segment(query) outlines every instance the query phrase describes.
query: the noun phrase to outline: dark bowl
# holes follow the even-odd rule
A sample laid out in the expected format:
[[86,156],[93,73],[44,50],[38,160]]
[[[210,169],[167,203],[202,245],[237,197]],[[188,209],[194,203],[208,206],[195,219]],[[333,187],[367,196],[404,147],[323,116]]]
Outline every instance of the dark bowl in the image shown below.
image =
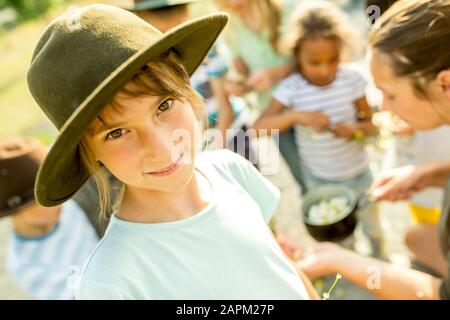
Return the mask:
[[[302,211],[303,220],[308,231],[313,238],[319,241],[341,241],[353,234],[357,223],[357,215],[358,203],[356,195],[354,191],[344,186],[336,185],[325,185],[312,190],[306,194],[303,200]],[[309,211],[312,205],[320,203],[321,201],[330,199],[335,197],[344,197],[348,200],[349,208],[345,215],[338,220],[328,224],[313,224],[309,222]]]

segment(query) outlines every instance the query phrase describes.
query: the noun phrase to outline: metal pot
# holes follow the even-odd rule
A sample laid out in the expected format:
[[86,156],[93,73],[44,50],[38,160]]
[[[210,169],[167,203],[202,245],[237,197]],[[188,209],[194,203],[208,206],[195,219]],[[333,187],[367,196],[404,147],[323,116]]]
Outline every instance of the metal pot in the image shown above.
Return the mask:
[[[357,222],[358,198],[355,192],[351,189],[347,187],[339,185],[334,185],[330,184],[316,188],[308,192],[303,199],[302,212],[303,220],[308,231],[312,237],[319,241],[339,241],[343,240],[349,236],[354,232]],[[313,224],[309,222],[309,213],[311,206],[320,203],[321,201],[330,199],[335,197],[343,197],[347,199],[348,203],[348,210],[339,220],[326,224]]]

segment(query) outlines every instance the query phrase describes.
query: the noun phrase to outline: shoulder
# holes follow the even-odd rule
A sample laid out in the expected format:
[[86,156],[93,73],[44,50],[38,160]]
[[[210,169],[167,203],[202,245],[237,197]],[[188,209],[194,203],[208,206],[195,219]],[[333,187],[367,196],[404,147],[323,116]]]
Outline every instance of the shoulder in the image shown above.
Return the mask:
[[280,86],[295,87],[301,86],[305,84],[306,82],[302,75],[297,71],[295,71],[285,78],[280,81],[279,84]]
[[219,175],[223,179],[227,180],[232,183],[245,184],[248,179],[258,173],[253,164],[242,156],[227,149],[220,149],[222,150],[206,151],[199,154],[197,163],[201,169],[202,168],[211,169],[214,173]]
[[226,169],[244,166],[246,167],[252,164],[247,160],[238,154],[231,151],[227,149],[219,149],[221,150],[204,151],[198,154],[196,160],[197,164],[202,165],[207,165],[212,166],[218,169]]
[[84,211],[81,207],[75,200],[71,199],[69,199],[61,205],[61,212],[71,212],[84,213]]
[[349,64],[342,64],[339,68],[338,73],[338,77],[342,80],[360,81],[364,81],[365,80],[361,70],[360,70],[356,64],[352,63],[347,63]]
[[130,240],[130,231],[127,236],[127,230],[116,225],[112,224],[108,228],[103,237],[94,248],[84,265],[81,278],[84,281],[98,281],[108,283],[114,283],[120,279],[121,271],[127,270],[127,264],[132,256],[131,246],[133,245],[133,239]]

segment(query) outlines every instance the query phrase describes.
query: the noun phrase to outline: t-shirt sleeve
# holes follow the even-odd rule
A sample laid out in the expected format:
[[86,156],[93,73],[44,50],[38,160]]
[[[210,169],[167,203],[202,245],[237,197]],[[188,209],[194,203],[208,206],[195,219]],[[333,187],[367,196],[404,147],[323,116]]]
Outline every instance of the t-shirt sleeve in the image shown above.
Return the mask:
[[135,298],[133,297],[118,286],[103,282],[97,281],[86,280],[82,280],[78,289],[75,293],[75,298],[78,300],[135,300]]
[[272,217],[278,205],[280,198],[280,191],[266,178],[257,170],[253,164],[241,156],[228,150],[223,150],[222,152],[226,153],[226,156],[230,161],[228,165],[232,174],[258,205],[262,213],[265,222],[268,223]]
[[279,83],[274,90],[271,96],[285,107],[288,108],[292,105],[292,93],[293,91],[290,84],[289,78],[287,78]]

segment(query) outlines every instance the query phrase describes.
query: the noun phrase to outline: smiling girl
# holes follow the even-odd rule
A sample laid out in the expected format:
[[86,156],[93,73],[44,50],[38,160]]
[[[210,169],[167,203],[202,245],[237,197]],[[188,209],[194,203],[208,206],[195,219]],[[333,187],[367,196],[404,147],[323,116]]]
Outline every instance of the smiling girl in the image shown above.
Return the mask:
[[[125,185],[122,194],[104,237],[87,262],[80,280],[77,297],[81,299],[304,299],[314,294],[309,283],[282,252],[266,225],[278,203],[279,193],[249,162],[230,151],[201,152],[195,135],[202,131],[199,123],[203,118],[203,102],[189,84],[189,76],[201,62],[225,24],[228,17],[220,13],[187,22],[163,34],[136,16],[124,10],[104,5],[93,5],[78,9],[55,20],[44,33],[35,51],[28,75],[29,88],[40,106],[61,132],[39,172],[36,193],[39,203],[49,206],[66,201],[90,175],[98,182],[102,203],[107,203],[108,185],[103,171],[108,170]],[[79,63],[73,67],[74,58]]]

